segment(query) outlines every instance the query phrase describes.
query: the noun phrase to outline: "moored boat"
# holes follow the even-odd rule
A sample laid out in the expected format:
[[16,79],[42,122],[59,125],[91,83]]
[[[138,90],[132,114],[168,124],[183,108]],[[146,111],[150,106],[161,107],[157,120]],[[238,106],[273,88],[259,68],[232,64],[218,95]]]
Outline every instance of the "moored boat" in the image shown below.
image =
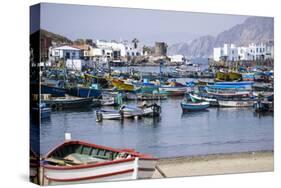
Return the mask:
[[122,105],[120,108],[120,112],[121,114],[124,118],[139,117],[143,115],[143,112],[141,108],[130,106],[126,105]]
[[155,170],[157,159],[150,156],[150,155],[139,153],[133,150],[125,149],[117,149],[79,141],[67,141],[52,150],[45,156],[41,166],[40,183],[42,185],[52,185],[65,184],[84,183],[106,181],[128,180],[133,179],[138,179],[151,178]]
[[143,110],[143,116],[153,117],[157,117],[160,116],[161,111],[161,107],[158,104],[154,103],[150,105],[148,105],[146,104],[141,107]]
[[191,101],[195,103],[198,102],[204,102],[202,101],[209,102],[210,104],[210,106],[218,106],[218,103],[216,98],[206,97],[198,95],[200,94],[193,93],[189,93],[189,97]]
[[218,99],[218,103],[220,107],[253,107],[255,100],[251,99],[236,99],[238,100],[230,99]]
[[121,111],[115,110],[97,110],[96,113],[96,121],[100,121],[99,122],[103,120],[118,120],[123,119],[123,117],[120,112]]
[[43,99],[42,102],[46,104],[49,107],[56,110],[67,109],[76,108],[91,107],[93,100],[93,98],[92,97],[88,98],[72,97],[69,96],[65,97],[52,97],[47,99]]
[[204,110],[208,108],[210,104],[208,103],[210,102],[200,102],[196,103],[192,102],[188,102],[184,100],[184,101],[181,102],[181,107],[183,111],[195,111]]

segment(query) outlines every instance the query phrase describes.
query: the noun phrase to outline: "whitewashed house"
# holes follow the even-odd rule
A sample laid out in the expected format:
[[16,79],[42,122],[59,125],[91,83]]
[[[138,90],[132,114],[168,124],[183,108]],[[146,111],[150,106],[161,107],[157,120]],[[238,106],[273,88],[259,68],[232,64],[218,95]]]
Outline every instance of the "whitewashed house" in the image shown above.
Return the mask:
[[243,46],[237,47],[233,44],[226,44],[225,43],[223,47],[220,47],[214,48],[213,53],[213,57],[215,61],[223,60],[230,61],[236,61],[240,60],[245,61],[258,60],[262,60],[270,58],[273,58],[273,44],[271,45],[267,45],[263,43],[256,44],[252,43],[247,47]]
[[73,47],[65,45],[66,46],[54,47],[50,47],[49,50],[49,60],[52,61],[56,61],[62,59],[66,59],[64,60],[71,59],[80,59],[81,57],[81,50],[78,48]]
[[182,55],[178,54],[178,55],[167,56],[170,58],[170,62],[173,63],[184,63],[185,59],[186,58]]

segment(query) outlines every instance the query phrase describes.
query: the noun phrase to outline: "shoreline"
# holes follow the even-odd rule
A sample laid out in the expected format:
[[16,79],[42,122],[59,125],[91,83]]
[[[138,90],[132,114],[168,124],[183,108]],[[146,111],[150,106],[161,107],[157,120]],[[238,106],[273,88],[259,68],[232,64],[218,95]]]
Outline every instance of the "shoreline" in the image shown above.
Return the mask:
[[257,151],[255,152],[244,152],[224,154],[214,154],[182,157],[162,158],[158,159],[157,168],[152,178],[177,177],[211,175],[228,174],[239,173],[262,172],[269,172],[274,170],[274,151]]

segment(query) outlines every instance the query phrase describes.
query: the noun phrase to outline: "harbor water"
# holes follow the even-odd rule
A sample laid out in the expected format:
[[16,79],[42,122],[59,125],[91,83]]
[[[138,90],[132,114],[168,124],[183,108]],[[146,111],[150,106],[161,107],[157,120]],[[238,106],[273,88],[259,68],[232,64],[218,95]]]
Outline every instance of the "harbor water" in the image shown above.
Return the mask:
[[[273,115],[257,115],[252,108],[209,108],[205,111],[183,113],[180,104],[182,97],[178,97],[156,102],[161,105],[162,111],[161,116],[157,118],[127,119],[123,121],[119,120],[105,120],[102,122],[96,122],[95,112],[98,108],[70,110],[56,111],[52,111],[50,119],[43,119],[40,126],[40,152],[42,156],[57,145],[63,142],[65,133],[71,133],[73,140],[81,140],[97,144],[118,148],[133,148],[140,152],[147,153],[160,158],[211,154],[222,153],[230,153],[252,151],[273,150]],[[136,101],[131,101],[126,104],[137,105]],[[33,127],[32,132],[38,131],[39,127]],[[114,109],[114,107],[105,107],[105,109]]]

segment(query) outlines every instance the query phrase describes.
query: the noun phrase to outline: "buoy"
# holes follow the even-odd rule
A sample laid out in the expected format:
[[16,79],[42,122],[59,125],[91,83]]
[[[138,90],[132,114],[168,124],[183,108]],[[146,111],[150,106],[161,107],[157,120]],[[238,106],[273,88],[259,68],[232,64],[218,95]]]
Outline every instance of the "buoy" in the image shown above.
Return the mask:
[[65,133],[65,140],[71,140],[71,133]]

